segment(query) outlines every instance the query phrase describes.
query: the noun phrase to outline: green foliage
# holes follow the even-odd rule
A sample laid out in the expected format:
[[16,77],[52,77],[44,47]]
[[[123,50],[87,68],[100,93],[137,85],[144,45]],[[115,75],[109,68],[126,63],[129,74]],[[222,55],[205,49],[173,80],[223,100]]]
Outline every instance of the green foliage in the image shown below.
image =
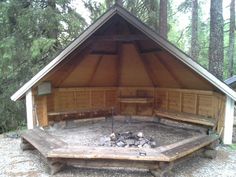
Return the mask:
[[[44,0],[40,1],[36,0],[25,1],[19,0],[1,0],[0,3],[0,91],[0,132],[6,131],[24,125],[25,111],[24,101],[14,102],[10,101],[9,96],[18,89],[44,66],[60,51],[80,34],[84,30],[87,25],[86,21],[80,14],[76,12],[74,8],[71,4],[72,0]],[[188,53],[190,48],[191,32],[190,27],[191,17],[188,18],[189,24],[183,29],[181,25],[186,23],[181,21],[181,16],[191,13],[191,0],[182,1],[179,6],[175,6],[178,1],[174,0],[168,0],[168,39],[175,45],[187,53]],[[142,21],[158,32],[159,18],[159,0],[123,0],[123,6]],[[206,1],[199,0],[199,32],[198,39],[200,52],[198,62],[207,69],[208,66],[209,32],[209,19],[205,19],[204,8]],[[90,13],[90,19],[92,23],[99,17],[110,7],[114,4],[115,0],[105,0],[101,1],[91,0],[83,0],[84,6]],[[229,41],[227,31],[230,26],[226,24],[224,28],[225,32],[224,44],[226,49]],[[225,49],[225,60],[224,64],[225,70],[224,75],[226,78],[226,72],[228,65],[228,58],[227,51]],[[236,71],[236,64],[234,66]]]
[[229,145],[229,148],[232,150],[236,151],[236,144],[233,144]]
[[32,45],[30,49],[31,53],[33,59],[36,59],[42,56],[43,54],[48,52],[53,46],[56,41],[56,39],[40,38],[35,39],[32,43]]
[[58,53],[61,49],[75,38],[87,25],[85,19],[71,7],[71,0],[50,0],[38,1],[34,0],[30,1],[12,0],[4,0],[0,2],[0,74],[0,133],[6,131],[17,128],[16,127],[25,125],[25,109],[24,100],[16,102],[10,101],[10,96],[52,59],[52,56]]

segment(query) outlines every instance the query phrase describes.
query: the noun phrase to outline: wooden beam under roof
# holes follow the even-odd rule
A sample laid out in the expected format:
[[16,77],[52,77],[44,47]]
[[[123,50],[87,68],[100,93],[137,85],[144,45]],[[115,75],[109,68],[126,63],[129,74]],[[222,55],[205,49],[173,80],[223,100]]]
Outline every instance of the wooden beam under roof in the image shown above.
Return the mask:
[[149,49],[141,50],[140,48],[140,54],[145,54],[154,53],[162,51],[162,49],[158,48],[152,48],[154,49]]
[[144,55],[140,55],[140,48],[137,42],[133,43],[133,44],[137,53],[138,54],[141,61],[147,74],[148,75],[151,82],[153,86],[158,86],[158,84],[154,81],[156,81],[155,76],[153,72],[151,66],[150,68],[150,64],[149,64],[147,59]]
[[149,38],[144,35],[136,35],[138,34],[133,35],[129,34],[124,34],[126,35],[101,35],[93,37],[94,40],[99,41],[115,41],[126,42],[130,42],[140,40],[149,40],[147,39]]
[[95,75],[96,75],[98,69],[103,57],[103,55],[99,57],[97,62],[92,73],[90,78],[88,82],[88,86],[89,84],[90,86],[93,84],[91,84]]
[[123,48],[122,44],[119,42],[117,44],[117,52],[118,50],[117,54],[117,58],[116,56],[117,64],[116,62],[117,68],[116,66],[117,70],[117,76],[116,80],[117,86],[120,86],[121,78],[122,62]]
[[155,53],[154,55],[158,60],[160,63],[167,71],[177,83],[182,88],[186,88],[184,85],[175,74],[171,69],[161,57]]
[[117,55],[117,52],[109,51],[93,51],[88,55]]
[[88,49],[82,53],[76,60],[73,64],[67,64],[66,67],[68,68],[64,69],[63,70],[63,74],[59,74],[57,78],[55,84],[54,82],[55,86],[60,86],[63,82],[73,71],[81,62],[89,53],[90,51],[90,49]]

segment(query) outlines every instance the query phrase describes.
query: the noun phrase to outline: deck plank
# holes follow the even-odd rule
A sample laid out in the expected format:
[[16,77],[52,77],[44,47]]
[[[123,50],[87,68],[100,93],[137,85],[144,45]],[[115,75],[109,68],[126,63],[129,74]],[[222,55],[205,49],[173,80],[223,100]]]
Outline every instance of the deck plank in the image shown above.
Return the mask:
[[[54,149],[48,153],[48,158],[52,158],[83,159],[100,159],[121,160],[148,161],[157,161],[170,162],[177,159],[185,156],[209,144],[218,138],[215,136],[203,135],[199,135],[201,136],[196,136],[170,145],[162,146],[153,149],[141,148],[136,148],[106,147],[98,147],[70,146],[66,146],[56,149]],[[147,154],[145,155],[139,155],[141,154]]]
[[49,151],[54,150],[52,149],[58,148],[64,146],[68,145],[67,144],[54,136],[53,136],[46,132],[40,129],[31,129],[33,130],[28,130],[24,133],[21,136],[21,138],[25,140],[36,148],[40,153],[46,157]]
[[208,145],[212,143],[218,139],[218,136],[214,135],[208,135],[204,136],[195,140],[196,141],[191,141],[181,145],[175,147],[171,149],[167,150],[163,152],[162,152],[165,156],[169,158],[169,161],[173,161],[188,155]]
[[[168,159],[161,153],[159,149],[157,150],[151,149],[131,148],[111,147],[96,147],[70,146],[69,146],[61,148],[55,149],[50,152],[47,157],[52,158],[58,157],[61,158],[68,158],[89,159],[105,159],[124,160],[147,161],[167,161]],[[145,155],[140,155],[142,154],[147,154]]]
[[110,147],[97,147],[79,146],[75,145],[71,146],[52,135],[42,130],[38,129],[33,129],[25,132],[21,137],[32,145],[42,153],[46,158],[51,159],[68,159],[95,160],[105,160],[107,159],[115,161],[115,160],[122,161],[133,161],[145,163],[154,162],[171,162],[188,155],[210,144],[219,138],[215,135],[200,135],[189,138],[172,144],[151,149],[147,148],[132,148]]

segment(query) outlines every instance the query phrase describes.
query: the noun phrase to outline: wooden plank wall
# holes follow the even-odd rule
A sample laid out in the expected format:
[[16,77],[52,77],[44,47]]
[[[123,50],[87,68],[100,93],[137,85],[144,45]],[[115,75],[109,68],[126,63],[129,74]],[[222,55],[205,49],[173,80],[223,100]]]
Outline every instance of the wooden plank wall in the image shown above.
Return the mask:
[[48,112],[52,112],[73,111],[81,109],[86,109],[112,107],[116,108],[117,106],[117,89],[115,88],[59,88],[57,89],[53,89],[53,93],[50,95],[41,96],[37,96],[36,92],[35,91],[34,97],[36,110],[37,114],[35,114],[35,117],[37,117],[41,126],[45,126],[48,125]]
[[48,114],[47,101],[47,96],[35,96],[34,99],[34,103],[35,103],[34,107],[35,111],[34,109],[34,115],[35,117],[38,121],[39,125],[44,126],[48,125],[47,112]]
[[217,130],[219,133],[224,126],[225,101],[225,96],[221,94],[211,91],[192,90],[182,89],[159,88],[155,88],[155,109],[160,109],[168,111],[175,111],[184,113],[188,113],[202,116],[207,117],[210,119],[215,119],[218,123]]
[[216,117],[216,104],[218,105],[219,100],[221,96],[221,95],[212,91],[191,90],[183,89],[175,89],[161,88],[157,88],[156,91],[156,96],[155,100],[156,100],[155,108],[157,109],[161,109],[169,111],[174,111],[199,115],[207,117],[212,117],[210,118]]
[[86,109],[110,107],[116,107],[117,92],[115,88],[58,88],[60,89],[55,89],[53,95],[52,100],[53,98],[54,107],[53,111],[73,111],[81,109]]
[[[211,91],[192,90],[182,89],[161,88],[147,87],[101,87],[99,88],[61,88],[53,89],[53,94],[46,96],[35,96],[35,102],[37,115],[40,125],[48,125],[48,120],[47,113],[50,112],[73,111],[80,109],[88,109],[106,107],[114,107],[117,113],[123,115],[130,115],[153,116],[153,109],[161,109],[169,111],[174,111],[199,115],[206,117],[219,119],[218,132],[224,124],[225,96],[215,92]],[[119,103],[118,99],[123,97],[144,97],[153,98],[154,102],[146,104],[133,104]]]

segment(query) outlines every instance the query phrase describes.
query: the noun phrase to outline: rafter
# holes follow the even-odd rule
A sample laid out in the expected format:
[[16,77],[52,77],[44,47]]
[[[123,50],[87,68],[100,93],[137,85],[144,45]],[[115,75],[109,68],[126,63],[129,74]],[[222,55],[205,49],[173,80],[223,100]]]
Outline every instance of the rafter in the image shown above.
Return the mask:
[[78,49],[77,49],[72,53],[68,56],[67,55],[67,59],[62,62],[64,63],[61,63],[49,73],[44,77],[43,81],[46,81],[47,80],[52,76],[59,70],[64,67],[79,53],[81,53],[83,55],[82,53],[85,53],[87,55],[90,51],[91,53],[91,48],[93,47],[88,47],[89,45],[93,46],[93,45],[92,41],[93,42],[90,38],[90,40],[88,40],[86,44],[82,46]]
[[150,49],[140,50],[140,54],[145,54],[154,53],[162,51],[160,48],[153,48],[155,49]]
[[149,78],[152,83],[153,86],[157,86],[159,84],[156,84],[155,80],[156,80],[154,76],[154,73],[153,73],[151,68],[146,57],[144,55],[140,55],[140,49],[138,44],[137,43],[133,43],[133,44],[135,47],[135,49],[137,53],[138,54],[141,61],[144,67],[147,74],[148,74]]
[[155,54],[155,56],[163,67],[164,67],[174,80],[178,83],[181,88],[186,88],[184,85],[175,74],[176,73],[173,73],[171,69],[162,58],[163,57],[161,57],[155,53],[154,56]]
[[102,51],[93,51],[88,55],[117,55],[117,53],[116,52]]
[[[57,87],[61,85],[63,82],[73,71],[82,61],[90,52],[90,49],[85,50],[87,51],[82,52],[82,53],[76,60],[73,64],[67,64],[66,67],[67,65],[66,70],[64,67],[62,74],[58,75],[58,76],[55,83],[54,83]],[[75,56],[74,54],[73,58]]]
[[96,75],[98,69],[103,57],[103,55],[102,55],[100,56],[99,56],[98,60],[94,68],[94,70],[91,75],[90,80],[89,78],[88,85],[92,86],[91,85],[93,84],[91,84],[93,80],[95,75]]
[[97,41],[115,41],[126,42],[130,42],[140,40],[147,40],[148,38],[146,36],[142,35],[136,35],[127,34],[123,35],[103,35],[94,37],[93,39]]
[[117,68],[116,66],[117,70],[117,76],[116,80],[117,86],[120,86],[121,78],[122,61],[123,50],[122,45],[119,41],[117,44],[117,55],[116,59],[117,63],[116,62]]

